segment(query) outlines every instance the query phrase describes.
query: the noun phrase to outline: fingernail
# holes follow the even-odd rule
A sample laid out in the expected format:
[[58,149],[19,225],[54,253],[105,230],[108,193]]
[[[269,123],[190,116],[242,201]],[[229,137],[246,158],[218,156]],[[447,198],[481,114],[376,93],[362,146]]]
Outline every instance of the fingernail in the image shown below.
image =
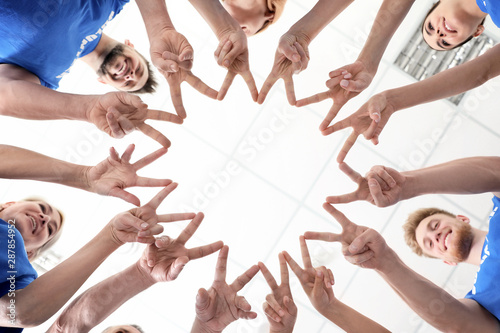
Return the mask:
[[352,244],[351,244],[349,248],[351,252],[354,252],[358,250],[358,247]]
[[172,71],[176,72],[176,69],[174,65],[171,65],[170,68]]
[[345,88],[349,85],[349,81],[346,80],[342,80],[340,83],[341,86]]
[[149,232],[145,231],[141,231],[138,233],[138,237],[143,237],[149,235],[147,233]]
[[375,115],[375,119],[374,119],[377,124],[380,120],[380,114],[378,112],[374,112],[373,115],[374,117]]
[[154,261],[153,260],[149,260],[148,262],[148,266],[151,267],[154,265]]
[[371,180],[368,182],[369,186],[376,186],[377,184],[377,182],[376,181],[372,179],[373,180]]
[[226,60],[223,62],[223,66],[225,67],[229,67],[229,62],[230,61]]
[[296,62],[300,61],[301,58],[300,57],[298,54],[294,54],[292,57],[292,59],[295,63]]
[[344,74],[344,79],[349,79],[353,76],[349,73],[345,75]]
[[279,314],[282,318],[285,314],[286,313],[282,310],[279,310]]
[[316,273],[317,277],[321,278],[323,274],[321,274],[323,273],[319,270],[318,269]]
[[344,75],[348,73],[345,69],[344,72],[343,70],[341,74]]
[[150,225],[149,224],[145,222],[141,224],[141,228],[145,229],[146,228]]

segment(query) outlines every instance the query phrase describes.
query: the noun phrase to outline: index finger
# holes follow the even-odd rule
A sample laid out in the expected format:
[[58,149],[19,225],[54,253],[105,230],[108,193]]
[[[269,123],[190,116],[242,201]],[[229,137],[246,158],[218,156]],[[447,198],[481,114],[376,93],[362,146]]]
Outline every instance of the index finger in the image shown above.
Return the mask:
[[145,205],[149,206],[155,210],[158,208],[158,207],[168,195],[169,194],[176,188],[178,184],[176,183],[171,183],[163,189]]
[[324,203],[323,206],[324,209],[339,222],[343,229],[352,223],[346,216],[335,208],[330,204],[328,203]]
[[172,82],[171,84],[170,80],[167,80],[169,84],[171,97],[174,108],[176,111],[177,115],[183,119],[185,119],[187,116],[185,109],[183,105],[182,95],[180,85],[180,83]]
[[281,284],[285,284],[288,285],[289,283],[289,274],[286,261],[284,256],[283,253],[279,253],[278,257],[279,257],[280,268],[281,276]]
[[343,162],[339,164],[339,169],[345,174],[353,181],[356,183],[359,183],[359,179],[360,181],[363,177],[357,172],[350,167],[347,163]]
[[219,250],[223,247],[223,243],[222,241],[218,241],[213,243],[198,247],[190,249],[188,249],[188,256],[189,260],[198,259],[204,257],[213,253]]
[[356,141],[359,134],[354,131],[353,131],[350,136],[346,139],[346,141],[340,151],[338,156],[337,157],[337,162],[342,163],[345,158],[347,154],[350,150]]
[[217,95],[217,100],[219,100],[219,101],[223,100],[236,75],[234,72],[230,71],[228,71]]
[[272,274],[265,265],[264,263],[260,262],[259,261],[258,265],[267,283],[271,289],[272,290],[274,290],[278,288],[278,287],[277,283]]
[[276,82],[278,80],[278,76],[273,72],[272,71],[266,79],[259,93],[257,103],[262,104],[267,96],[267,95],[272,87]]
[[318,240],[329,242],[334,242],[341,241],[341,235],[333,233],[325,232],[320,232],[308,231],[304,233],[304,235],[305,239]]
[[196,76],[190,72],[186,74],[186,82],[199,92],[208,97],[215,99],[217,98],[217,91],[213,89],[206,84],[200,79]]
[[285,87],[287,99],[290,105],[294,106],[296,103],[296,99],[294,87],[294,83],[292,77],[293,76],[286,76],[285,78],[284,76]]
[[283,254],[288,264],[296,276],[300,279],[303,273],[303,270],[291,256],[285,251],[284,250]]
[[300,237],[299,235],[299,239],[301,250],[302,258],[304,265],[304,269],[310,268],[314,267],[312,265],[311,259],[307,246],[305,239],[305,237],[301,235]]
[[148,119],[164,121],[172,122],[178,124],[182,124],[183,122],[182,117],[178,115],[170,113],[165,111],[152,109],[148,109],[146,115],[146,119]]
[[339,121],[331,126],[326,128],[323,131],[322,129],[322,134],[325,135],[325,136],[335,132],[346,128],[351,126],[351,121],[349,117]]
[[144,123],[143,123],[137,127],[143,133],[159,143],[164,147],[166,148],[170,147],[171,143],[165,135],[164,135],[160,132],[149,125]]
[[241,73],[240,74],[245,81],[250,91],[253,101],[256,102],[258,98],[259,93],[254,80],[253,76],[250,71],[245,71]]
[[132,165],[134,169],[136,171],[148,165],[159,158],[160,157],[164,155],[168,150],[167,148],[161,148],[151,153],[137,161]]
[[192,236],[196,231],[200,225],[203,220],[204,216],[204,214],[200,212],[193,218],[185,229],[181,232],[176,240],[176,242],[181,244],[184,245]]
[[326,130],[332,121],[336,116],[343,105],[344,104],[334,102],[328,113],[325,118],[320,125],[319,128],[322,131]]
[[326,92],[319,93],[309,97],[299,100],[296,102],[296,106],[299,107],[305,106],[311,104],[320,102],[330,97],[329,95],[329,91],[324,91]]
[[226,276],[226,269],[229,249],[227,245],[224,245],[220,251],[216,265],[216,270],[215,275],[214,282],[225,282]]
[[237,292],[243,288],[258,272],[259,270],[259,266],[255,265],[251,267],[241,275],[237,278],[235,280],[230,286],[233,290]]

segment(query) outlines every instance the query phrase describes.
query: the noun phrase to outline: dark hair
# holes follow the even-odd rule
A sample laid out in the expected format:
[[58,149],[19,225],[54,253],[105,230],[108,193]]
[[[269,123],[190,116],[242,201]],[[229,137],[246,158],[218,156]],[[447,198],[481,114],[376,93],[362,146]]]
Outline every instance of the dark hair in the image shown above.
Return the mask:
[[[427,18],[440,3],[440,0],[433,4],[433,5],[425,16],[420,29],[422,33],[423,35],[423,33],[425,22]],[[447,51],[460,47],[471,40],[474,36],[472,35],[467,38],[467,39],[453,47],[449,49],[439,50],[435,50],[438,51]],[[485,19],[483,19],[480,24],[480,25],[484,25],[484,23]]]
[[158,83],[154,75],[154,73],[151,64],[148,60],[146,60],[144,56],[138,52],[137,52],[144,60],[147,66],[148,74],[148,79],[142,88],[139,89],[134,91],[130,91],[133,93],[139,94],[148,93],[152,93],[156,91],[156,87],[158,86]]

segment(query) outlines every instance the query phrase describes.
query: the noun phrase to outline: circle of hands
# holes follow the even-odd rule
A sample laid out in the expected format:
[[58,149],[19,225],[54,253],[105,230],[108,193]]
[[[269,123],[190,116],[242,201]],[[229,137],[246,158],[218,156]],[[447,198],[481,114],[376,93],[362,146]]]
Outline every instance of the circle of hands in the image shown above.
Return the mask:
[[[161,133],[146,123],[148,119],[165,121],[181,124],[187,115],[182,100],[181,83],[185,81],[207,97],[220,100],[224,99],[236,75],[241,75],[248,87],[253,100],[262,104],[273,86],[279,79],[283,79],[288,102],[292,105],[302,107],[330,98],[334,103],[318,128],[325,136],[349,127],[353,129],[337,157],[340,169],[359,186],[354,192],[328,197],[324,209],[334,217],[342,227],[341,234],[309,231],[299,238],[303,264],[303,269],[286,251],[278,254],[282,282],[278,284],[264,263],[252,266],[229,285],[226,281],[226,270],[229,248],[220,241],[190,249],[184,246],[200,225],[204,217],[202,213],[182,213],[157,215],[156,209],[178,185],[167,179],[153,179],[138,176],[136,172],[166,153],[166,148],[162,148],[131,164],[130,160],[135,146],[130,145],[120,157],[112,147],[109,157],[98,165],[85,169],[85,175],[89,190],[100,194],[115,196],[139,206],[139,199],[124,189],[133,186],[166,186],[147,204],[118,215],[109,224],[112,236],[117,243],[138,242],[148,244],[136,267],[150,283],[175,280],[187,263],[220,250],[213,284],[208,290],[200,288],[196,298],[196,317],[194,326],[209,332],[219,332],[236,319],[252,319],[257,316],[245,298],[237,294],[260,270],[271,290],[262,306],[273,332],[291,332],[298,314],[290,289],[288,267],[294,272],[314,307],[323,315],[337,302],[332,289],[334,278],[332,271],[323,266],[313,267],[305,239],[341,243],[344,255],[349,262],[363,267],[378,269],[383,265],[381,253],[389,248],[380,234],[373,229],[356,225],[331,205],[359,200],[364,200],[381,207],[389,206],[401,200],[406,179],[404,175],[389,167],[375,166],[363,177],[343,162],[360,134],[377,145],[382,130],[394,110],[383,93],[374,96],[357,111],[344,119],[331,124],[342,107],[351,99],[368,87],[374,75],[361,60],[330,72],[326,91],[297,101],[292,76],[306,69],[310,59],[308,47],[310,39],[299,32],[288,31],[280,39],[272,68],[259,93],[250,69],[247,40],[243,30],[228,30],[218,34],[219,43],[214,55],[216,62],[228,71],[219,91],[212,89],[191,72],[194,56],[193,49],[184,36],[173,29],[164,29],[151,39],[151,60],[167,80],[176,114],[150,109],[139,97],[122,92],[110,93],[96,98],[87,115],[88,120],[113,137],[120,138],[137,129],[168,148],[171,142]],[[164,231],[161,223],[192,220],[175,240],[168,236],[154,237]]]

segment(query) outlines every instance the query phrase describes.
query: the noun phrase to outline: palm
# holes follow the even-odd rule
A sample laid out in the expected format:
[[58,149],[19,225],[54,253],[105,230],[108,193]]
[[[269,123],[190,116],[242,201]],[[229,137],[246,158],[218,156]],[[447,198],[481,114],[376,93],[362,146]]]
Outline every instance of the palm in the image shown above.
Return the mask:
[[89,115],[89,120],[97,126],[101,130],[113,137],[121,137],[124,135],[118,135],[113,131],[111,129],[108,122],[107,117],[108,112],[116,112],[124,116],[136,127],[143,123],[146,118],[148,109],[146,104],[145,104],[136,96],[130,95],[124,92],[111,92],[104,95],[100,96],[90,110]]
[[236,292],[231,289],[225,282],[219,282],[215,281],[211,288],[208,291],[210,305],[204,309],[196,309],[196,313],[198,317],[205,325],[211,329],[219,331],[223,330],[228,325],[239,318],[238,314],[238,310],[235,305]]
[[[175,61],[179,67],[188,70],[190,70],[193,64],[193,49],[185,37],[172,28],[168,30],[164,30],[160,32],[159,37],[152,38],[150,50],[152,62],[160,71],[170,71],[172,70],[171,66]],[[183,58],[179,60],[179,56]]]

